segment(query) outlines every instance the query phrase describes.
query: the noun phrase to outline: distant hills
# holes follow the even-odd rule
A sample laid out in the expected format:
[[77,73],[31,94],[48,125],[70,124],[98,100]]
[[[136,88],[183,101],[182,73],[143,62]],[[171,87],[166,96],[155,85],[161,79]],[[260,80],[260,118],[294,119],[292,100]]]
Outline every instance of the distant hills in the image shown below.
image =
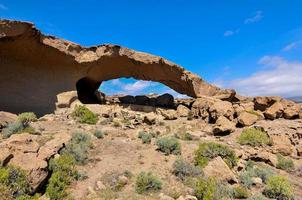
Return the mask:
[[286,98],[292,100],[298,103],[302,103],[302,96],[297,96],[293,97]]

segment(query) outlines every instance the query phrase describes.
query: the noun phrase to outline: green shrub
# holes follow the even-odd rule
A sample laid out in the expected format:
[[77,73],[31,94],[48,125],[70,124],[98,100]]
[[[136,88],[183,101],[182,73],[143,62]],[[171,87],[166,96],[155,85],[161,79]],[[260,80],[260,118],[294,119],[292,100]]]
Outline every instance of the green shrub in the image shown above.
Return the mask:
[[16,122],[8,124],[8,126],[2,130],[2,134],[3,138],[8,138],[12,135],[20,132],[24,129],[24,125],[21,123],[23,122],[17,121]]
[[36,194],[33,196],[27,195],[23,195],[16,198],[16,200],[39,200],[41,195],[40,194]]
[[99,139],[105,138],[104,137],[105,133],[104,132],[100,130],[96,130],[94,133],[94,136],[98,138]]
[[46,193],[50,200],[59,200],[63,199],[68,196],[68,194],[66,190],[67,187],[73,179],[77,177],[78,174],[75,168],[75,160],[72,155],[68,154],[63,154],[58,157],[50,160],[49,167],[49,168],[52,172],[52,174],[50,178],[46,189]]
[[49,170],[53,171],[54,172],[63,172],[70,176],[74,176],[76,173],[75,164],[76,162],[73,156],[69,154],[63,154],[58,157],[50,160],[49,165]]
[[255,128],[249,128],[244,130],[243,130],[241,134],[237,139],[240,144],[243,145],[258,146],[268,145],[271,144],[271,141],[269,137],[266,132],[263,131],[259,129]]
[[138,135],[138,139],[139,137],[141,139],[143,143],[150,144],[151,143],[152,135],[151,134],[144,131],[140,131]]
[[256,195],[249,198],[247,199],[250,200],[266,200],[266,199],[263,195],[259,194],[261,195]]
[[115,120],[114,122],[113,120],[113,126],[117,128],[122,126],[120,122]]
[[217,182],[214,177],[210,177],[208,178],[200,178],[195,182],[193,186],[195,195],[196,196],[198,200],[228,200],[232,199],[233,195],[233,190],[225,183],[221,182]]
[[247,189],[241,186],[237,186],[239,187],[235,187],[233,190],[233,194],[234,198],[239,199],[245,199],[249,197],[249,193]]
[[33,122],[37,120],[37,116],[32,112],[25,112],[18,115],[18,121],[20,121],[25,127],[29,125],[30,122]]
[[92,146],[91,137],[87,134],[81,132],[77,132],[73,134],[71,139],[69,143],[66,146],[64,150],[63,148],[63,153],[66,153],[72,155],[76,161],[77,164],[86,164],[88,160],[88,151]]
[[159,150],[165,154],[166,155],[172,154],[176,155],[181,154],[181,146],[179,142],[176,138],[172,137],[163,137],[158,139],[157,138],[156,145],[158,146],[158,150]]
[[25,195],[31,192],[30,189],[30,187],[26,178],[25,172],[18,168],[13,166],[9,166],[5,167],[0,167],[0,184],[2,187],[3,191],[5,191],[4,187],[5,188],[7,188],[12,196],[15,198],[22,195]]
[[188,177],[195,177],[200,175],[201,173],[201,171],[199,167],[194,166],[180,158],[173,163],[172,169],[172,173],[176,176],[183,181]]
[[22,113],[18,115],[17,121],[12,123],[8,124],[8,126],[2,130],[3,139],[4,138],[8,138],[12,135],[14,134],[18,134],[22,132],[26,132],[32,134],[36,134],[36,132],[34,128],[29,125],[29,123],[37,120],[37,118],[35,114],[31,112],[25,112],[27,113]]
[[96,124],[96,123],[98,119],[97,115],[95,114],[86,107],[81,105],[78,106],[77,105],[71,115],[73,118],[79,120],[80,123],[92,124]]
[[257,177],[261,178],[264,183],[265,183],[270,176],[274,175],[274,172],[270,168],[258,166],[256,165],[252,165],[254,166],[247,166],[245,171],[241,172],[240,176],[240,180],[241,182],[245,187],[249,188],[251,187],[253,183],[252,179],[253,177]]
[[280,169],[285,170],[289,172],[294,171],[294,162],[289,158],[287,158],[279,154],[277,156],[277,161],[278,161],[276,165],[277,168]]
[[268,179],[267,184],[264,191],[265,196],[276,199],[281,200],[289,200],[293,199],[293,191],[292,186],[286,177],[278,175],[273,175],[275,176],[272,176]]
[[114,191],[119,191],[126,185],[128,181],[122,178],[120,178],[124,176],[124,174],[122,173],[115,172],[111,172],[109,173],[105,173],[101,178],[102,182],[104,183],[107,188],[109,188]]
[[136,192],[140,194],[148,192],[152,192],[160,190],[162,187],[162,182],[154,175],[150,172],[146,173],[147,172],[142,172],[137,176],[136,180],[135,187]]
[[203,168],[204,167],[208,164],[208,161],[216,157],[220,156],[226,163],[230,168],[234,167],[237,163],[237,159],[234,150],[225,145],[212,142],[207,142],[209,143],[201,143],[195,153],[195,163],[201,167]]
[[195,196],[196,196],[198,200],[213,200],[214,198],[217,187],[217,183],[215,179],[213,178],[209,178],[207,179],[199,179],[196,183],[194,190]]
[[187,132],[183,132],[185,133],[178,133],[174,134],[175,137],[179,139],[189,141],[193,140],[193,136],[189,133]]
[[58,171],[55,171],[50,178],[46,189],[46,193],[50,200],[60,200],[65,199],[68,195],[67,191],[66,190],[67,186],[69,185],[71,181],[71,177],[69,177],[66,173]]

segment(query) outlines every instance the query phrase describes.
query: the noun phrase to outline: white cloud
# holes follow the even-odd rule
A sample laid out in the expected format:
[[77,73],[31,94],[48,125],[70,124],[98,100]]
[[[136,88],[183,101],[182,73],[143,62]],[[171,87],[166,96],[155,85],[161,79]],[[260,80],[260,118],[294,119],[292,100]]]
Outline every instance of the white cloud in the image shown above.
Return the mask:
[[268,67],[246,78],[244,78],[235,80],[223,85],[228,87],[233,88],[240,94],[251,96],[264,95],[278,95],[286,97],[301,96],[302,92],[302,62],[292,62],[284,59],[284,58],[276,56],[265,56],[259,60],[259,64],[263,65],[264,67]]
[[300,41],[297,41],[290,43],[281,50],[285,51],[289,51],[297,47],[301,44],[302,44],[302,40],[298,40]]
[[239,33],[240,29],[236,29],[235,31],[231,30],[228,30],[224,32],[224,37],[234,36],[232,35]]
[[224,36],[227,37],[234,35],[234,31],[229,30],[224,32]]
[[144,81],[140,80],[133,83],[130,83],[122,85],[122,90],[126,93],[134,94],[142,91],[148,88],[149,87],[155,86],[156,83],[154,83],[150,81]]
[[254,16],[251,17],[246,19],[244,22],[244,24],[249,24],[254,23],[260,21],[263,17],[263,12],[259,10],[260,11],[256,11],[254,15]]
[[0,3],[0,10],[8,10],[8,8],[4,5]]

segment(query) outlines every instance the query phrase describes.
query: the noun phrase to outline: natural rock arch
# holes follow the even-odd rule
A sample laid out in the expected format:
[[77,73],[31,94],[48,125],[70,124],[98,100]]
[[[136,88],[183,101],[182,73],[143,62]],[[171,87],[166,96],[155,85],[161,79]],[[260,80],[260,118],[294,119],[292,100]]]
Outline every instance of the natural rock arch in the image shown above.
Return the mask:
[[186,70],[182,67],[160,57],[145,53],[136,51],[116,45],[103,45],[86,48],[74,43],[51,36],[45,36],[30,23],[24,22],[5,20],[0,20],[0,64],[0,110],[4,110],[12,112],[34,111],[39,114],[51,113],[55,107],[56,95],[62,92],[74,90],[79,80],[89,80],[86,84],[98,85],[103,81],[124,77],[128,78],[132,77],[136,79],[156,81],[164,84],[178,92],[193,97],[199,97],[203,95],[207,95],[212,96],[221,93],[220,89],[203,81],[200,77]]

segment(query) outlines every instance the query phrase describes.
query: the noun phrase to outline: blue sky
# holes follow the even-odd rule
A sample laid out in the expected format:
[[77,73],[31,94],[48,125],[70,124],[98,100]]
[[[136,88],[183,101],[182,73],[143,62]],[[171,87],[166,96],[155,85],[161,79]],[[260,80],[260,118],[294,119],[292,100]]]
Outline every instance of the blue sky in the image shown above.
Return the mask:
[[[199,75],[209,82],[226,88],[230,87],[234,88],[240,93],[247,95],[267,95],[302,96],[302,0],[227,0],[223,1],[213,0],[204,1],[198,0],[117,0],[113,1],[105,0],[90,0],[82,1],[78,0],[52,1],[48,0],[38,1],[0,0],[0,17],[5,18],[30,21],[45,33],[54,35],[87,46],[105,43],[112,43],[162,56],[178,64]],[[169,90],[159,84],[133,80],[122,79],[103,86],[103,91],[111,93],[125,92],[132,93],[144,93],[155,92],[160,93]]]

